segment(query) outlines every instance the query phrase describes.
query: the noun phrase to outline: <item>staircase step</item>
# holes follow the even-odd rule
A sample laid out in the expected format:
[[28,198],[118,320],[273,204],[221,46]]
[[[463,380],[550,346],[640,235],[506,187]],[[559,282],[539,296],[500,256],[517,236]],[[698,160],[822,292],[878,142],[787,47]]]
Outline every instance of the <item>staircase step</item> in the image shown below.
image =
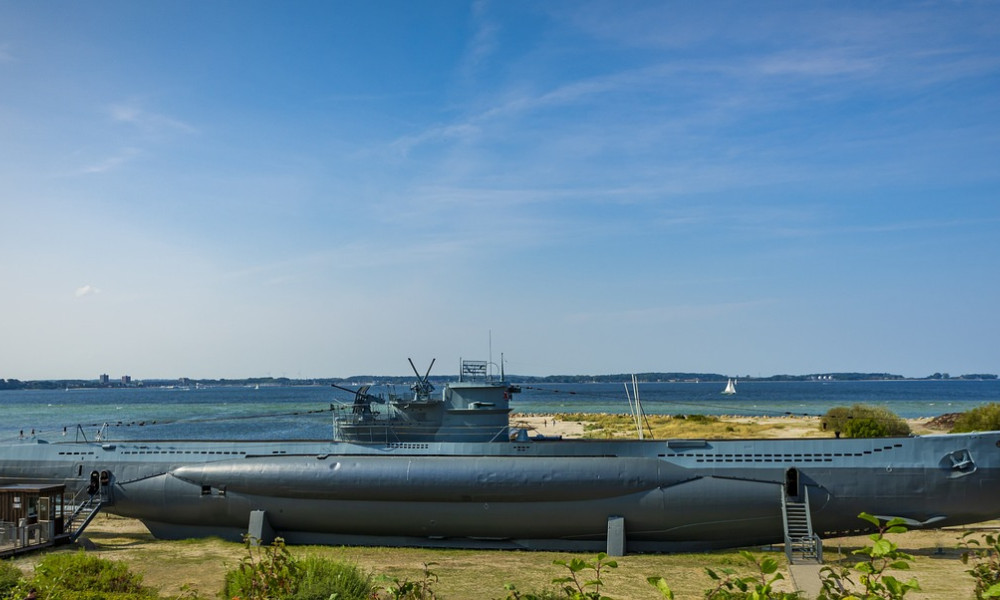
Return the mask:
[[817,547],[819,543],[812,529],[807,495],[805,502],[797,502],[791,501],[786,497],[782,495],[783,523],[786,539],[786,550],[790,562],[817,562],[821,560],[821,547]]

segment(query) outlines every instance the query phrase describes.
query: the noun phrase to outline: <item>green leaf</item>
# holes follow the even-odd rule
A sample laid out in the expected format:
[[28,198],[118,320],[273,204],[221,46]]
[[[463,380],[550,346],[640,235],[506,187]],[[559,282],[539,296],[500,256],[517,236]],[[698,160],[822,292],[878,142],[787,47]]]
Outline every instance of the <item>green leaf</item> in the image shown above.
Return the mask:
[[862,519],[872,524],[877,527],[881,524],[878,519],[872,515],[865,512],[863,512],[858,515],[858,518]]
[[573,558],[567,566],[570,571],[575,573],[581,571],[589,566],[583,559]]
[[892,544],[888,540],[882,539],[878,539],[873,545],[872,552],[872,556],[879,556],[877,557],[885,556],[893,550]]
[[648,577],[647,582],[659,591],[663,597],[672,600],[674,599],[674,594],[662,577]]
[[897,597],[902,595],[903,590],[903,586],[901,582],[893,577],[888,575],[883,578],[883,582],[888,590],[893,593],[893,597]]
[[760,569],[763,574],[768,575],[775,573],[778,569],[778,562],[773,558],[768,557],[763,559],[760,563]]
[[854,569],[858,571],[869,575],[874,573],[874,567],[870,563],[864,562],[859,562],[854,565]]

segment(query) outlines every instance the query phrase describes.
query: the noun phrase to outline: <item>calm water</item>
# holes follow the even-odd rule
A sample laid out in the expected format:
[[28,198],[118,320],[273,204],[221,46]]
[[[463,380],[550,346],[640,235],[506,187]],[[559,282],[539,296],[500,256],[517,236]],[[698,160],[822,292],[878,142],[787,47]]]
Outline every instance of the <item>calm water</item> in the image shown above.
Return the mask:
[[[253,439],[324,438],[332,435],[330,404],[350,401],[349,395],[324,386],[294,387],[170,389],[150,388],[50,391],[0,391],[4,418],[0,426],[0,439],[16,439],[22,430],[27,437],[33,429],[40,438],[62,439],[63,427],[72,439],[79,425],[89,438],[106,422],[114,439],[145,438],[220,438]],[[896,381],[884,382],[740,382],[736,396],[721,396],[721,383],[663,383],[639,385],[644,410],[650,414],[822,415],[830,407],[860,403],[881,405],[908,419],[964,411],[989,402],[1000,402],[1000,381]],[[534,413],[587,412],[625,413],[629,410],[623,384],[552,384],[524,386],[510,403],[516,412]]]

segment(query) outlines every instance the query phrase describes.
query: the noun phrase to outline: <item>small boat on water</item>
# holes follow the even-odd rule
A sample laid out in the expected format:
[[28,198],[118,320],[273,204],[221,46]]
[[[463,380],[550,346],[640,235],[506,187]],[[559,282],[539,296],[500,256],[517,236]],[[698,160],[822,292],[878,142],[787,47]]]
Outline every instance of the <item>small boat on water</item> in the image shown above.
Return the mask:
[[685,551],[783,542],[804,555],[821,553],[820,537],[858,532],[868,525],[856,517],[863,511],[885,518],[900,517],[912,528],[968,524],[1000,517],[1000,432],[868,439],[829,438],[778,439],[552,440],[509,425],[510,399],[520,388],[487,370],[486,361],[462,361],[457,378],[438,389],[418,371],[408,394],[376,393],[368,386],[348,390],[354,397],[335,411],[333,439],[268,441],[198,440],[91,440],[79,434],[55,440],[26,439],[0,445],[0,484],[64,484],[74,503],[141,520],[156,537],[172,539],[215,536],[238,541],[246,533],[265,541],[278,536],[293,544],[382,545],[604,551]]
[[721,394],[728,395],[736,395],[736,384],[735,379],[729,378],[725,387],[721,392]]

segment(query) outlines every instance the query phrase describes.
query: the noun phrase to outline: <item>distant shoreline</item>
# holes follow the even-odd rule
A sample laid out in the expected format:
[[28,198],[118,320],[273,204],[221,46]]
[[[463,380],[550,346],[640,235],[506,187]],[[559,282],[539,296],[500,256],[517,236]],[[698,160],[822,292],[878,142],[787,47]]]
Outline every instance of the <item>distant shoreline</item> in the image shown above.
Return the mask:
[[[34,380],[0,379],[0,390],[100,389],[202,387],[246,387],[255,386],[288,387],[342,385],[349,386],[375,383],[380,384],[410,384],[414,376],[386,376],[364,375],[341,378],[312,378],[302,379],[263,377],[236,379],[193,379],[189,378],[133,380],[129,377],[109,381],[72,379]],[[947,374],[936,373],[926,377],[916,378],[884,373],[818,373],[805,375],[776,375],[764,377],[732,377],[740,382],[805,382],[828,383],[842,382],[959,381],[996,381],[999,377],[995,374],[965,374],[953,377]],[[528,385],[567,384],[600,384],[630,382],[633,374],[610,374],[606,375],[566,375],[530,376],[510,375],[505,379],[513,384]],[[639,373],[634,375],[639,383],[724,383],[731,377],[713,373]],[[428,377],[429,382],[440,384],[456,380],[457,376],[439,375]]]

